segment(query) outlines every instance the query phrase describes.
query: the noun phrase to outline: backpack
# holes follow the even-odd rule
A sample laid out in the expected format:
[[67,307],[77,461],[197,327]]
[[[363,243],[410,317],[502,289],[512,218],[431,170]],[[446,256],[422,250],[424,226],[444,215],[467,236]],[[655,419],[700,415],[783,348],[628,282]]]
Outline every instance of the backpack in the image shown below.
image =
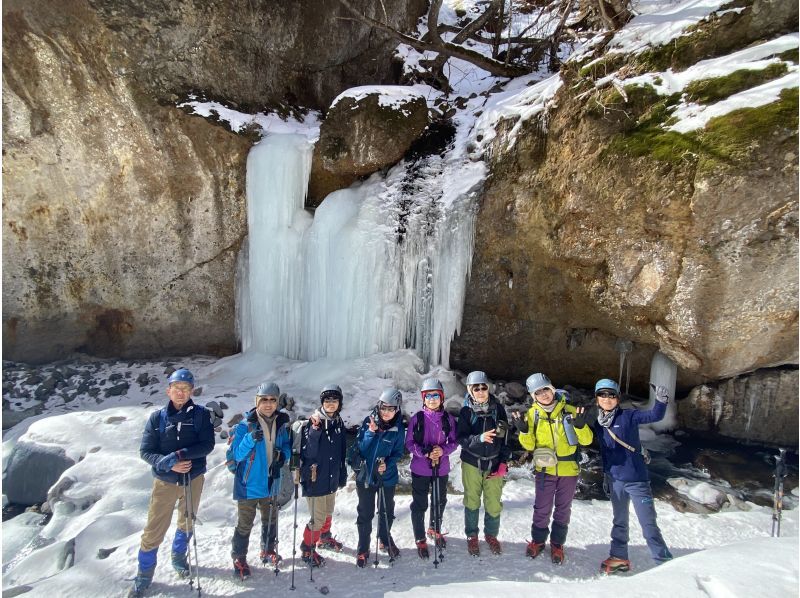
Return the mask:
[[[412,434],[413,434],[414,443],[421,447],[424,446],[424,433],[425,429],[424,418],[425,420],[424,413],[419,412],[416,418]],[[442,431],[445,437],[445,442],[446,442],[451,430],[450,417],[446,411],[443,411],[442,424]]]
[[[234,457],[234,453],[232,443],[235,437],[235,432],[238,427],[238,424],[231,432],[228,438],[225,458],[226,458],[225,464],[228,471],[235,475],[238,465]],[[249,457],[248,455],[249,466],[252,466],[252,463],[255,457],[255,446],[250,452]],[[248,422],[247,431],[249,433],[253,432],[256,424],[252,422]]]

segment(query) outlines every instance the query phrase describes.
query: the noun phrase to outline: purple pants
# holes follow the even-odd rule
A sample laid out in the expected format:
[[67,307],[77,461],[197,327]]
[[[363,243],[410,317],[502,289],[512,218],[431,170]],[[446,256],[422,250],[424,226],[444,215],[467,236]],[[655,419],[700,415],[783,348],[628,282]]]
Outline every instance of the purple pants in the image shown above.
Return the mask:
[[[571,513],[571,505],[577,486],[578,476],[555,476],[540,472],[535,473],[535,497],[532,529],[531,533],[533,542],[544,543],[549,535],[552,544],[563,545],[566,539],[567,531]],[[549,526],[551,511],[553,523],[551,534]]]

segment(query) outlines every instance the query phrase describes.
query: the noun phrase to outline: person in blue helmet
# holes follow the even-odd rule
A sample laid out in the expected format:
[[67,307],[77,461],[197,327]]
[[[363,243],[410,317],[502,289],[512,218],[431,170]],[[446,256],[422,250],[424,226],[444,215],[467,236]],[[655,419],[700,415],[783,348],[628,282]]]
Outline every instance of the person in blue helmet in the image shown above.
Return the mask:
[[598,406],[598,415],[594,427],[596,435],[599,439],[604,473],[604,487],[610,495],[613,512],[613,523],[609,556],[601,565],[601,571],[607,574],[630,570],[631,566],[628,557],[629,525],[629,504],[632,503],[646,542],[654,560],[660,564],[673,558],[667,547],[657,523],[652,490],[639,436],[639,425],[660,421],[665,415],[669,397],[667,389],[661,386],[654,387],[656,401],[652,409],[645,411],[633,409],[621,409],[619,405],[620,391],[617,383],[609,379],[600,379],[595,386],[595,395]]
[[320,406],[303,426],[300,433],[300,480],[309,508],[310,520],[304,530],[301,545],[301,559],[312,567],[324,566],[325,560],[317,551],[316,547],[330,549],[338,552],[343,549],[342,543],[335,538],[331,531],[336,492],[346,485],[347,476],[346,455],[346,430],[340,414],[343,401],[343,392],[337,384],[324,386],[320,394]]
[[281,469],[290,456],[292,445],[289,426],[289,416],[277,409],[281,390],[273,381],[259,384],[256,392],[254,408],[244,414],[244,419],[235,427],[231,445],[236,466],[233,495],[237,503],[237,524],[233,534],[231,555],[233,559],[234,573],[243,580],[251,575],[247,557],[249,540],[257,510],[261,512],[261,549],[260,556],[262,563],[277,566],[281,559],[277,549],[279,503],[278,496],[281,486]]
[[191,514],[197,513],[206,470],[206,457],[214,448],[214,429],[210,412],[200,405],[195,405],[191,397],[194,386],[194,377],[189,370],[181,368],[169,375],[166,393],[170,400],[165,407],[152,413],[146,423],[140,447],[140,457],[151,465],[154,478],[147,519],[138,554],[138,569],[130,595],[140,597],[151,584],[157,561],[157,551],[169,528],[176,502],[178,514],[177,528],[172,545],[172,566],[180,576],[188,576],[187,552],[192,522],[187,521],[185,499],[187,485],[191,496]]
[[403,456],[405,434],[401,409],[402,397],[400,391],[394,388],[387,388],[382,392],[374,409],[363,421],[356,438],[359,450],[364,460],[356,478],[356,489],[358,497],[357,517],[358,541],[356,565],[364,569],[368,561],[370,538],[377,502],[378,518],[377,535],[384,550],[388,552],[392,559],[401,555],[390,533],[394,518],[395,490],[399,478],[397,464]]

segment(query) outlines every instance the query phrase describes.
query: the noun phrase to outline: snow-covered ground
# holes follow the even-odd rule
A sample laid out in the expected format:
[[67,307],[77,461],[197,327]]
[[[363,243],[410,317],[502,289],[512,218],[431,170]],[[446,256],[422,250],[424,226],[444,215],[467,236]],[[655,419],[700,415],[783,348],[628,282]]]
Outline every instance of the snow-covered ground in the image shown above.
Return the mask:
[[[532,562],[523,555],[530,531],[533,482],[527,468],[513,467],[503,493],[504,507],[500,535],[506,553],[501,558],[489,554],[485,544],[478,560],[468,556],[463,531],[463,508],[460,495],[451,494],[443,522],[450,535],[445,561],[436,569],[416,556],[410,522],[410,495],[398,495],[393,535],[403,555],[390,567],[384,554],[377,569],[358,570],[354,565],[356,496],[352,480],[338,495],[333,531],[347,548],[340,554],[328,554],[327,566],[314,572],[314,582],[300,562],[295,573],[296,594],[312,596],[327,588],[333,595],[378,596],[390,593],[420,595],[434,588],[470,595],[496,595],[530,588],[519,583],[538,582],[535,591],[543,597],[571,590],[598,597],[633,593],[643,596],[774,596],[795,595],[798,587],[798,510],[784,511],[782,539],[770,539],[771,509],[749,503],[750,511],[732,510],[711,515],[680,513],[667,503],[656,501],[660,524],[676,560],[655,569],[636,523],[632,528],[631,557],[634,571],[619,579],[603,579],[598,564],[607,556],[612,507],[608,501],[575,501],[567,546],[567,563],[553,566],[545,557]],[[30,588],[25,596],[123,596],[135,571],[139,537],[145,521],[151,481],[149,466],[137,456],[139,441],[147,415],[164,403],[164,362],[138,364],[105,362],[93,374],[99,380],[124,371],[134,380],[144,373],[161,378],[161,382],[140,387],[133,383],[126,395],[97,401],[88,395],[52,407],[52,412],[24,421],[4,434],[4,464],[17,440],[62,446],[78,462],[61,476],[74,480],[54,504],[53,518],[42,528],[42,516],[29,512],[3,523],[3,595]],[[304,415],[317,405],[318,388],[331,381],[340,383],[345,391],[344,416],[349,425],[359,422],[371,408],[382,388],[393,383],[404,391],[406,411],[412,413],[420,408],[417,390],[424,375],[415,354],[405,351],[346,362],[299,362],[257,354],[239,355],[219,360],[200,358],[169,362],[193,368],[202,393],[197,402],[224,401],[228,406],[224,420],[251,406],[254,390],[259,381],[275,379],[296,402],[295,414]],[[293,501],[280,512],[280,551],[287,560],[278,576],[256,563],[251,581],[241,583],[231,576],[230,541],[236,518],[231,475],[223,466],[226,442],[219,437],[209,465],[197,529],[201,582],[205,596],[251,596],[288,591],[291,581]],[[176,577],[168,563],[172,527],[161,549],[153,589],[154,596],[190,595],[187,582]],[[440,369],[432,372],[445,380],[449,396],[459,396],[463,388],[453,374]],[[297,503],[300,531],[309,515],[303,498]],[[258,532],[251,534],[251,559],[257,562]],[[62,570],[65,559],[74,558],[73,566]],[[457,464],[453,487],[460,487]]]

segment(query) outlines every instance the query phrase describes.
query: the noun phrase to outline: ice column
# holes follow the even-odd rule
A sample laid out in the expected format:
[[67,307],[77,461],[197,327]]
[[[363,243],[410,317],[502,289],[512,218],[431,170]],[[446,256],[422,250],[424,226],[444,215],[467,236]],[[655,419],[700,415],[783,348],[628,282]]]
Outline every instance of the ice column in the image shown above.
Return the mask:
[[[656,351],[651,362],[650,383],[656,386],[664,386],[667,390],[671,398],[667,410],[665,417],[659,422],[650,425],[657,431],[665,431],[672,430],[676,424],[676,416],[677,406],[675,400],[675,395],[677,375],[677,365],[668,357],[659,351]],[[649,391],[650,395],[650,406],[654,405],[655,397],[652,387]]]
[[303,209],[311,149],[302,139],[272,136],[253,148],[248,159],[249,266],[248,291],[240,293],[243,347],[303,360],[325,358],[344,359],[414,347],[426,363],[448,365],[450,341],[461,323],[466,281],[472,257],[476,190],[468,184],[454,192],[448,182],[448,166],[441,156],[424,157],[424,169],[418,162],[413,169],[403,162],[383,177],[376,175],[361,184],[328,195],[312,216]]

